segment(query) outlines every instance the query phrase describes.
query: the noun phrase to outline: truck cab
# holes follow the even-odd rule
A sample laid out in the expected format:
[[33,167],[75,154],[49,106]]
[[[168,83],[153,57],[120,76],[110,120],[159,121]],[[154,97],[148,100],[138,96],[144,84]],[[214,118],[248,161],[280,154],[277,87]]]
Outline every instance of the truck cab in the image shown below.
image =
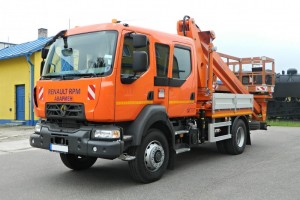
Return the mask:
[[[72,31],[66,32],[66,36],[56,39],[50,48],[47,59],[44,65],[41,77],[36,86],[36,102],[35,113],[42,118],[69,118],[93,122],[117,122],[134,120],[144,106],[150,104],[157,104],[164,105],[170,116],[177,117],[195,114],[196,75],[195,70],[195,54],[193,42],[188,38],[161,33],[151,34],[151,31],[117,24],[109,24],[89,28],[95,32],[88,31],[79,27]],[[61,105],[69,102],[73,107],[68,106],[68,112],[61,116]],[[141,35],[145,44],[136,47],[134,42]],[[77,106],[76,103],[82,104]]]

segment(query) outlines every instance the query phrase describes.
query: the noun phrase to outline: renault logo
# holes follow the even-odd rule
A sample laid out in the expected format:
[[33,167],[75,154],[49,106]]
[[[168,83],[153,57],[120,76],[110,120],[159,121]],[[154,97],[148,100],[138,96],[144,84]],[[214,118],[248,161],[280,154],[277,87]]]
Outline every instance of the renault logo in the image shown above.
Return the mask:
[[67,110],[67,106],[63,104],[60,108],[60,112],[61,116],[65,116]]

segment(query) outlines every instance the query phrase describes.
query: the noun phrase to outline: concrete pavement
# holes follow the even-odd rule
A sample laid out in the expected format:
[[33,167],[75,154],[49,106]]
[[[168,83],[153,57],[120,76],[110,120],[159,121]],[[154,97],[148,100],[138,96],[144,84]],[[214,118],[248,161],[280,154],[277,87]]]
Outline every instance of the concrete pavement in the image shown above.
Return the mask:
[[0,155],[2,154],[6,154],[16,152],[27,150],[33,150],[29,144],[29,135],[33,133],[34,131],[34,127],[30,126],[6,126],[2,125],[1,127],[0,125]]

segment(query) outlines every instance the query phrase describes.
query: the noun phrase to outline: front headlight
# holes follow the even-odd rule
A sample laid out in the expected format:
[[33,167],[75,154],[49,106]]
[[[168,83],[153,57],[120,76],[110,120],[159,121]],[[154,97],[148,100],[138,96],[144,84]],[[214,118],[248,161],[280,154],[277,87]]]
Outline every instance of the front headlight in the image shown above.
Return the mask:
[[41,131],[41,126],[42,128],[41,124],[37,123],[35,126],[35,133],[40,133]]
[[92,134],[92,138],[97,139],[119,139],[121,134],[119,130],[94,130]]

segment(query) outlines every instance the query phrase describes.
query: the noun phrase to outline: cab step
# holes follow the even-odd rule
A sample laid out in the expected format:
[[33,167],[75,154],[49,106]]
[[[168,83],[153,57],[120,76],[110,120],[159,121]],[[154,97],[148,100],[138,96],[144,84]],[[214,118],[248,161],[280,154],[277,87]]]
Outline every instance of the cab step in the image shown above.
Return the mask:
[[182,144],[178,144],[175,146],[176,150],[176,154],[178,154],[190,151],[190,146],[189,145],[185,143],[180,143]]
[[176,154],[178,154],[190,151],[190,148],[180,148],[182,149],[177,149],[176,152]]

